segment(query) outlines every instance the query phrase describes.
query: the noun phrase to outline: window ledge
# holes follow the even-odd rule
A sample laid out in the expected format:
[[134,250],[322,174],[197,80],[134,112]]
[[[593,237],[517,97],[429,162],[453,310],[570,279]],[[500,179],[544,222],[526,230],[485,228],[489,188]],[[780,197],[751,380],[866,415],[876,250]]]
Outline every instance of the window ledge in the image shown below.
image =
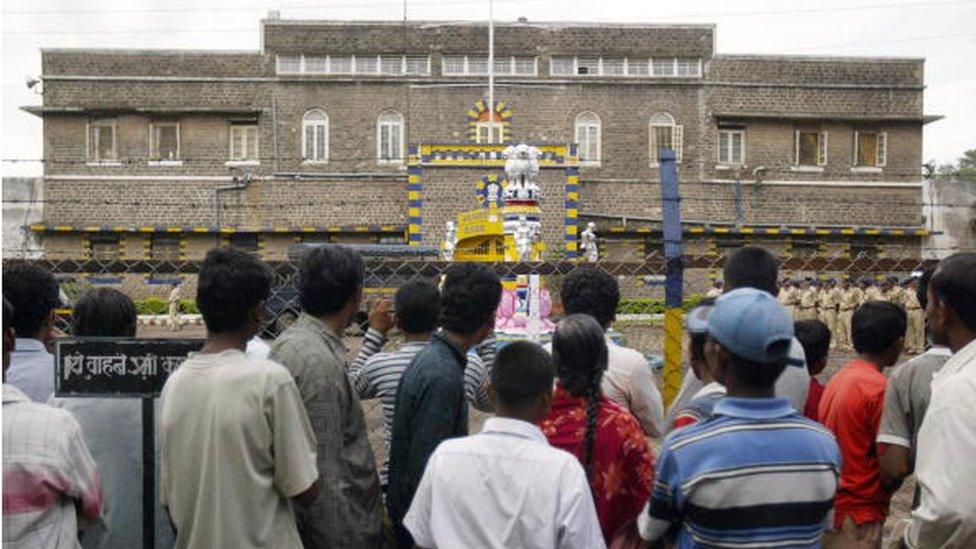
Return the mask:
[[824,173],[824,166],[813,166],[799,165],[795,165],[790,167],[790,171],[794,172],[815,173]]
[[120,167],[124,165],[124,163],[120,161],[116,161],[90,161],[86,162],[86,166],[95,167]]
[[743,168],[744,164],[718,164],[713,168],[717,171],[721,171],[734,170]]
[[377,159],[377,163],[380,165],[389,166],[401,166],[405,163],[403,159]]
[[301,164],[304,165],[323,165],[328,164],[328,160],[327,159],[323,160],[311,160],[305,159],[307,160],[302,160]]
[[232,167],[257,166],[260,166],[260,162],[255,160],[230,160],[225,162],[225,166]]
[[878,174],[883,173],[883,168],[874,166],[857,166],[853,167],[849,170],[853,173],[869,173]]
[[601,161],[587,161],[579,160],[577,164],[581,167],[586,167],[597,168],[601,167]]
[[149,166],[156,167],[161,167],[182,166],[184,161],[180,160],[150,160],[148,163]]

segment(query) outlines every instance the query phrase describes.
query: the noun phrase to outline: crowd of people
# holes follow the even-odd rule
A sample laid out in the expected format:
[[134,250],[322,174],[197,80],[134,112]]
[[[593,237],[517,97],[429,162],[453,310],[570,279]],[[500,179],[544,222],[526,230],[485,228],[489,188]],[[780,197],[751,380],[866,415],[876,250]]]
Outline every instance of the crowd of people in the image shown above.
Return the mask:
[[[440,281],[415,279],[372,307],[362,348],[352,357],[343,338],[363,300],[364,263],[356,252],[328,244],[311,250],[301,262],[298,289],[302,313],[268,348],[254,346],[263,325],[273,276],[266,264],[231,247],[210,250],[200,267],[196,300],[206,327],[206,341],[167,380],[158,403],[160,516],[167,547],[521,548],[740,547],[880,547],[892,494],[910,474],[918,480],[913,511],[892,539],[896,547],[976,547],[976,407],[969,396],[976,393],[976,254],[956,254],[902,285],[890,280],[883,286],[781,281],[775,257],[761,247],[743,247],[726,259],[722,284],[686,316],[688,372],[668,412],[643,354],[618,343],[611,333],[620,296],[616,278],[595,267],[580,267],[564,277],[559,296],[565,312],[546,347],[525,340],[500,345],[493,333],[502,287],[499,277],[481,264],[453,264]],[[13,264],[3,271],[3,544],[12,547],[131,547],[139,545],[139,464],[131,459],[138,436],[138,405],[124,399],[54,398],[55,372],[49,348],[60,291],[52,274],[32,264]],[[98,289],[85,294],[74,309],[74,336],[132,337],[137,319],[131,299],[116,290]],[[379,465],[370,446],[361,399],[380,399],[389,459]],[[820,383],[831,353],[848,345],[855,355],[824,384]],[[480,432],[469,436],[468,406],[491,413]],[[918,352],[928,349],[897,366],[905,350]],[[394,328],[401,335],[398,347],[388,345]],[[912,340],[927,332],[929,345]]]

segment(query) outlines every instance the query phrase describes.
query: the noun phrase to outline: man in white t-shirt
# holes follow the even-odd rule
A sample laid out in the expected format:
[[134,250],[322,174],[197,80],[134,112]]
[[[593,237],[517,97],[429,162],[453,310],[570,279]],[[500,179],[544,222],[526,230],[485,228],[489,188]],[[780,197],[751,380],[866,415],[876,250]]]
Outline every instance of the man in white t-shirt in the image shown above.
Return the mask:
[[264,322],[264,303],[270,291],[271,275],[266,266],[248,254],[232,249],[214,249],[209,252],[199,272],[197,301],[207,328],[207,339],[200,353],[191,355],[167,380],[160,398],[161,479],[159,492],[175,527],[177,548],[249,547],[301,548],[301,543],[295,523],[291,502],[306,506],[317,497],[318,485],[314,436],[295,383],[286,369],[272,361],[246,358],[244,348]]
[[600,549],[605,546],[586,475],[580,463],[572,454],[550,446],[536,423],[547,415],[551,403],[555,370],[550,355],[536,344],[524,341],[510,344],[498,352],[488,391],[498,416],[487,420],[480,434],[443,441],[431,456],[404,522],[418,548],[474,547],[487,549],[520,548]]
[[[601,381],[601,391],[604,396],[629,410],[638,421],[647,436],[654,438],[663,436],[665,429],[663,400],[655,382],[651,368],[645,356],[637,350],[619,345],[608,335],[606,339],[610,361]],[[601,269],[593,268],[578,268],[566,276],[560,291],[560,298],[566,315],[582,313],[590,315],[603,325],[605,330],[609,330],[614,322],[620,298],[619,286],[616,278]]]

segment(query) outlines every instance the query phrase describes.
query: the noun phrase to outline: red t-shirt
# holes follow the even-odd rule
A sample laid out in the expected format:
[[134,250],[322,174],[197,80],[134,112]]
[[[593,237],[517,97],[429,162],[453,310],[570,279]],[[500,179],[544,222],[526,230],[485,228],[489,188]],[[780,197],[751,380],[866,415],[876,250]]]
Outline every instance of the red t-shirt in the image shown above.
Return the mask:
[[808,392],[808,398],[803,412],[804,416],[814,421],[819,421],[819,407],[825,388],[826,387],[815,378],[811,377]]
[[872,364],[856,358],[844,366],[827,384],[818,409],[819,420],[834,433],[841,451],[843,461],[840,484],[835,503],[835,526],[839,528],[845,517],[850,516],[856,524],[884,521],[892,494],[882,487],[879,461],[875,442],[879,429],[883,406],[886,383],[886,377]]
[[[593,451],[591,487],[598,518],[608,547],[623,526],[631,526],[649,498],[654,475],[654,459],[653,452],[639,423],[628,410],[601,396],[598,408],[596,432]],[[540,427],[551,445],[574,454],[583,463],[587,403],[586,399],[571,396],[561,384],[557,384],[550,413],[540,423]]]

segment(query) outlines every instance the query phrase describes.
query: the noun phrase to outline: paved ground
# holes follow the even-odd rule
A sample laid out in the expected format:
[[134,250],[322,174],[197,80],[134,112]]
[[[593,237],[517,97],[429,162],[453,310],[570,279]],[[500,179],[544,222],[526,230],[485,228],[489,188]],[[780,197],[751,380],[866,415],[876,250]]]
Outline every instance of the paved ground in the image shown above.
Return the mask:
[[[649,354],[661,354],[663,347],[663,330],[660,326],[634,325],[620,325],[616,328],[622,333],[626,344]],[[377,400],[363,402],[364,410],[371,444],[374,449],[378,464],[386,460],[387,451],[383,441],[383,427],[382,412]],[[907,516],[913,499],[914,479],[910,478],[900,490],[893,497],[890,515],[885,529],[886,539],[890,537],[896,522]],[[138,337],[204,337],[205,333],[203,327],[188,327],[175,333],[164,327],[140,327]],[[835,351],[831,355],[828,367],[819,377],[824,384],[845,363],[852,358],[852,353]],[[471,433],[478,431],[488,415],[471,408],[469,417]],[[361,338],[351,336],[346,342],[354,356],[361,344]]]

